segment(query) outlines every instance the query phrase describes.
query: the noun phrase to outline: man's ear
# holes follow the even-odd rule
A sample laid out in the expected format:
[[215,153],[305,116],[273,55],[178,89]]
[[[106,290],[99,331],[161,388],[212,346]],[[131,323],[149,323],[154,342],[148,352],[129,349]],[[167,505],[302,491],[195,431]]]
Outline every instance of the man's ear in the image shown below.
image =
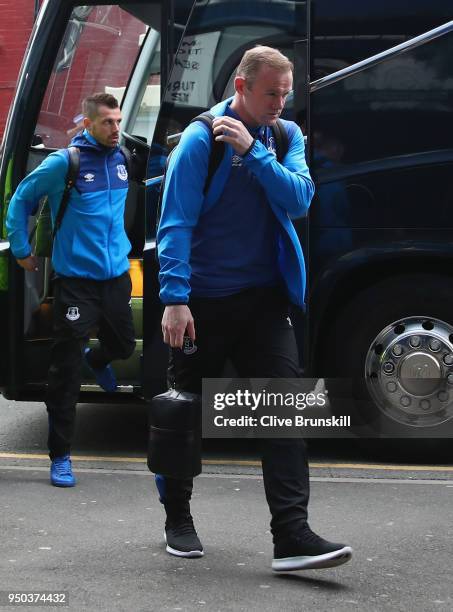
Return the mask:
[[83,125],[85,129],[89,130],[91,126],[91,121],[88,117],[84,117],[83,120]]
[[234,87],[236,92],[241,95],[244,95],[244,90],[246,87],[246,81],[244,77],[240,76],[236,76],[234,82]]

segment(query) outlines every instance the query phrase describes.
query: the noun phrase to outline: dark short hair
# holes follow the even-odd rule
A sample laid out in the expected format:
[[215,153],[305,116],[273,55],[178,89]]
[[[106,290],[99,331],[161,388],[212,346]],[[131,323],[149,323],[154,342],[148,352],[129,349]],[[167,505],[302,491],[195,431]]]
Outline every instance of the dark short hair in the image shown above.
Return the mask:
[[119,107],[118,101],[113,95],[106,93],[96,93],[92,95],[85,98],[82,103],[82,107],[84,116],[93,119],[97,116],[99,106],[107,106],[108,108],[115,109]]

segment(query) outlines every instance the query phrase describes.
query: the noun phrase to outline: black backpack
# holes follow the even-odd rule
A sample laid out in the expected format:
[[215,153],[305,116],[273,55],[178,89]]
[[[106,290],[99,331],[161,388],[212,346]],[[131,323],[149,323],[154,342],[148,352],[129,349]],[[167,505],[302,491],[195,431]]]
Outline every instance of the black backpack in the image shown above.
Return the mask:
[[[211,138],[211,148],[209,160],[207,176],[203,191],[204,195],[207,194],[213,178],[221,163],[225,152],[225,146],[223,142],[217,141]],[[289,146],[289,141],[287,132],[282,121],[278,118],[276,122],[272,127],[276,145],[276,155],[277,161],[281,162],[287,153]],[[157,257],[157,234],[160,221],[164,189],[167,170],[171,155],[176,147],[167,156],[166,164],[160,188],[157,206],[156,225],[156,259]],[[209,129],[212,136],[212,123],[215,118],[208,110],[192,119],[190,123],[198,121],[204,123]]]

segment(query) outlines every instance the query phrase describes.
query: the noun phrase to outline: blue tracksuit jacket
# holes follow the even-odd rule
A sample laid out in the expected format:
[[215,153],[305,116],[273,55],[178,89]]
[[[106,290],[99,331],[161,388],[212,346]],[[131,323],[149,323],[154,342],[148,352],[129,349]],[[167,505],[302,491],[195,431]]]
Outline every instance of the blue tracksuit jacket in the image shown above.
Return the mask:
[[[72,140],[71,145],[80,148],[80,169],[79,176],[73,188],[61,226],[56,234],[53,248],[52,261],[55,272],[62,276],[104,280],[119,276],[129,269],[128,255],[131,246],[124,229],[124,209],[128,186],[126,162],[119,146],[112,149],[99,144],[88,132],[84,131]],[[31,251],[28,239],[28,217],[36,211],[40,198],[48,196],[53,222],[56,217],[63,193],[69,163],[67,150],[63,149],[51,154],[31,173],[19,185],[8,207],[6,226],[12,252],[16,258],[24,258],[30,255]]]
[[[189,299],[191,271],[190,263],[192,236],[201,216],[207,212],[220,200],[231,171],[234,152],[231,145],[226,145],[225,155],[205,197],[203,191],[206,180],[212,137],[205,126],[198,121],[188,126],[170,160],[167,170],[158,235],[158,250],[160,265],[160,299],[165,304],[187,303]],[[314,187],[305,160],[303,135],[297,125],[292,122],[285,122],[289,138],[289,149],[282,163],[277,162],[275,155],[257,140],[242,162],[256,177],[278,222],[278,264],[290,301],[299,306],[304,304],[305,284],[305,264],[299,240],[291,220],[306,214],[314,192]],[[215,105],[210,112],[215,116],[223,116],[232,98]],[[222,262],[218,262],[218,270],[222,269]],[[236,196],[241,199],[241,192]]]

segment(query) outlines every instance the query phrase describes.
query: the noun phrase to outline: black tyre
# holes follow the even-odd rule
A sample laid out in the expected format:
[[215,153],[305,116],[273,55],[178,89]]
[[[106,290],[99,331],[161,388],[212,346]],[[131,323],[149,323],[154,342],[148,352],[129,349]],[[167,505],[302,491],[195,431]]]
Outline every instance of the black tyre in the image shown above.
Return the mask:
[[[332,396],[335,411],[347,409],[359,426],[360,435],[395,440],[390,446],[426,452],[434,448],[446,448],[439,439],[453,437],[453,280],[442,275],[413,274],[392,277],[381,281],[353,296],[341,310],[324,338],[322,375],[344,379],[338,386],[342,391]],[[410,440],[406,445],[394,438]]]

